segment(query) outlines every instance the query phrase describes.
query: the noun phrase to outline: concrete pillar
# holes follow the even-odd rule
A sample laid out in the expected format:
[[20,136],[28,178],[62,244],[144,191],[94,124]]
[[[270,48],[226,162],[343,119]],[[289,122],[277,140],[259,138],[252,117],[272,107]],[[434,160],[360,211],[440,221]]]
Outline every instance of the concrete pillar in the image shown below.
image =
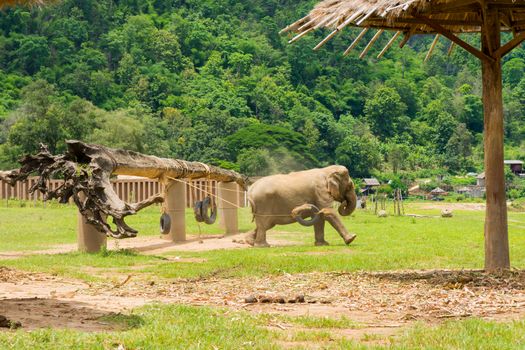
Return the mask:
[[238,200],[238,188],[236,182],[218,182],[218,194],[219,198],[218,203],[218,207],[220,218],[220,224],[224,229],[226,234],[238,234],[238,218],[237,207],[232,204],[237,204]]
[[165,203],[166,209],[171,221],[171,229],[169,234],[161,236],[163,238],[175,242],[182,242],[186,240],[185,212],[186,206],[186,184],[182,182],[172,181],[167,185]]
[[92,225],[88,223],[82,214],[78,211],[77,228],[77,234],[78,250],[82,252],[93,253],[97,253],[103,248],[107,248],[107,238],[105,234],[99,231]]

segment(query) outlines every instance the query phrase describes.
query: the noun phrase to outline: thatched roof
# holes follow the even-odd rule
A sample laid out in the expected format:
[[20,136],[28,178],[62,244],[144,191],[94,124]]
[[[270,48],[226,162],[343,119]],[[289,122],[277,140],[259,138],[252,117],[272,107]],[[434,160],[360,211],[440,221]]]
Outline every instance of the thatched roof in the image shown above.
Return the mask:
[[438,187],[434,189],[429,193],[434,194],[443,194],[448,193],[442,189]]
[[[453,32],[479,32],[483,21],[480,6],[480,1],[474,0],[324,0],[317,5],[308,15],[286,28],[285,31],[295,31],[300,33],[317,28],[326,27],[340,30],[347,26],[355,26],[390,29],[405,31],[414,31],[414,33],[436,33],[436,30],[418,17],[422,16],[434,20],[447,29]],[[487,7],[502,9],[508,14],[507,20],[502,18],[503,30],[520,29],[525,27],[525,0],[487,0]]]
[[380,182],[375,178],[364,178],[363,181],[366,186],[380,186]]
[[7,7],[16,6],[16,5],[27,6],[38,6],[46,4],[51,2],[53,1],[45,0],[0,0],[0,9]]
[[[364,27],[362,32],[354,41],[345,53],[346,54],[356,46],[368,29],[374,28],[379,30],[362,53],[364,55],[385,29],[397,31],[378,58],[392,45],[399,35],[404,34],[404,38],[399,47],[403,47],[410,37],[415,34],[439,34],[447,37],[480,58],[485,58],[474,49],[454,37],[454,33],[467,33],[480,32],[488,11],[498,11],[501,22],[501,31],[513,31],[515,35],[525,29],[525,0],[367,0],[324,0],[319,3],[309,14],[282,30],[282,32],[294,32],[298,34],[289,42],[294,42],[314,30],[321,28],[329,28],[333,30],[326,38],[317,45],[315,49],[322,47],[325,43],[348,26]],[[437,38],[432,45],[429,54],[437,42]],[[520,41],[516,39],[512,47],[516,46]],[[520,39],[525,38],[525,33],[521,33]]]

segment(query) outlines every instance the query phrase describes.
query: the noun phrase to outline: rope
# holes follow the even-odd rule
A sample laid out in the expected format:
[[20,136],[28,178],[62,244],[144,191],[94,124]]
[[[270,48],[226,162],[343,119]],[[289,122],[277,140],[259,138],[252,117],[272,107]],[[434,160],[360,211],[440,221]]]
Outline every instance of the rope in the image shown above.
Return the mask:
[[196,188],[207,194],[208,194],[211,196],[221,200],[224,202],[229,204],[235,207],[235,208],[242,209],[242,207],[236,204],[224,199],[222,199],[218,196],[212,193],[205,190],[200,189],[196,186],[188,182],[168,176],[167,178],[171,180],[187,184],[188,185],[193,188]]
[[[170,182],[167,182],[166,184],[165,182],[163,194],[164,199],[168,198],[167,197],[167,194],[168,190],[172,185]],[[164,200],[161,206],[160,210],[161,214],[163,214],[167,212],[166,200]]]
[[[205,190],[200,189],[196,186],[188,182],[168,176],[167,178],[171,180],[186,184],[193,188],[195,188],[200,190],[207,194],[233,206],[238,209],[242,209],[244,207],[239,206],[236,204],[222,198],[212,193]],[[261,214],[253,213],[253,216],[266,217],[291,217],[291,214]]]

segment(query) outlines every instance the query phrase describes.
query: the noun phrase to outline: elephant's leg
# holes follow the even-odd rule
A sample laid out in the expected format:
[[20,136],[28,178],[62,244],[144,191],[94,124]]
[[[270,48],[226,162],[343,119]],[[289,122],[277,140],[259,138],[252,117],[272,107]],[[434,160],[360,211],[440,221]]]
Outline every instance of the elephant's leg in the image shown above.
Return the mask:
[[340,219],[332,208],[321,209],[323,214],[326,220],[330,223],[343,239],[346,245],[348,245],[356,238],[356,234],[350,234],[345,227]]
[[246,233],[246,234],[244,238],[245,242],[248,244],[253,246],[255,242],[256,234],[256,229]]
[[315,240],[315,246],[326,246],[330,244],[325,240],[324,236],[324,232],[325,222],[324,215],[321,214],[321,218],[314,224]]
[[267,247],[271,246],[267,243],[266,236],[266,231],[272,227],[260,226],[258,225],[256,229],[255,236],[254,246],[257,247]]

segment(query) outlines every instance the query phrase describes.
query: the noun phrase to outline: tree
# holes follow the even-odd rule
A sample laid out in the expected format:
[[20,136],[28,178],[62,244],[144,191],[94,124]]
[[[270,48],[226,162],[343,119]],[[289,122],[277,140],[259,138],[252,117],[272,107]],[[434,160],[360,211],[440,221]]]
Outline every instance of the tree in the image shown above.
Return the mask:
[[98,118],[97,125],[88,139],[90,142],[114,148],[119,148],[141,152],[144,152],[144,141],[145,129],[143,123],[139,120],[130,115],[128,111],[123,110],[110,113],[105,113]]
[[483,131],[483,105],[480,97],[476,95],[468,94],[464,96],[464,109],[462,113],[461,118],[462,122],[466,124],[467,128],[472,131],[479,133]]
[[406,105],[402,102],[400,97],[396,90],[385,86],[382,86],[375,90],[374,94],[365,102],[364,113],[372,128],[374,134],[379,136],[382,140],[395,136],[403,127],[403,117],[406,110]]
[[436,121],[435,134],[433,140],[434,145],[436,153],[443,154],[446,150],[446,146],[449,140],[457,126],[458,122],[453,116],[446,112],[441,112],[437,117]]
[[459,123],[450,138],[445,148],[446,152],[444,164],[453,172],[457,172],[463,170],[468,170],[472,168],[472,164],[469,158],[472,154],[472,147],[473,137],[472,135],[464,123]]
[[525,60],[521,58],[513,58],[503,64],[503,78],[504,82],[508,83],[511,87],[515,87],[522,79],[524,77],[525,67]]
[[276,170],[272,168],[270,152],[266,149],[258,149],[248,148],[250,149],[245,149],[240,152],[237,157],[237,162],[239,165],[241,173],[250,176],[266,176],[271,174]]
[[400,144],[392,142],[387,145],[387,158],[392,168],[393,174],[397,174],[400,169],[404,168],[408,157],[410,153],[410,147],[405,144]]
[[378,168],[381,163],[381,155],[379,149],[379,142],[371,135],[364,136],[360,137],[352,135],[347,135],[336,150],[336,159],[337,163],[346,166],[349,170],[351,176],[356,177],[365,177],[370,175],[372,171]]
[[42,66],[47,64],[50,57],[50,52],[46,37],[38,36],[38,35],[26,35],[18,37],[15,41],[14,48],[11,49],[12,55],[12,65],[18,69],[23,70],[31,75],[37,73]]

